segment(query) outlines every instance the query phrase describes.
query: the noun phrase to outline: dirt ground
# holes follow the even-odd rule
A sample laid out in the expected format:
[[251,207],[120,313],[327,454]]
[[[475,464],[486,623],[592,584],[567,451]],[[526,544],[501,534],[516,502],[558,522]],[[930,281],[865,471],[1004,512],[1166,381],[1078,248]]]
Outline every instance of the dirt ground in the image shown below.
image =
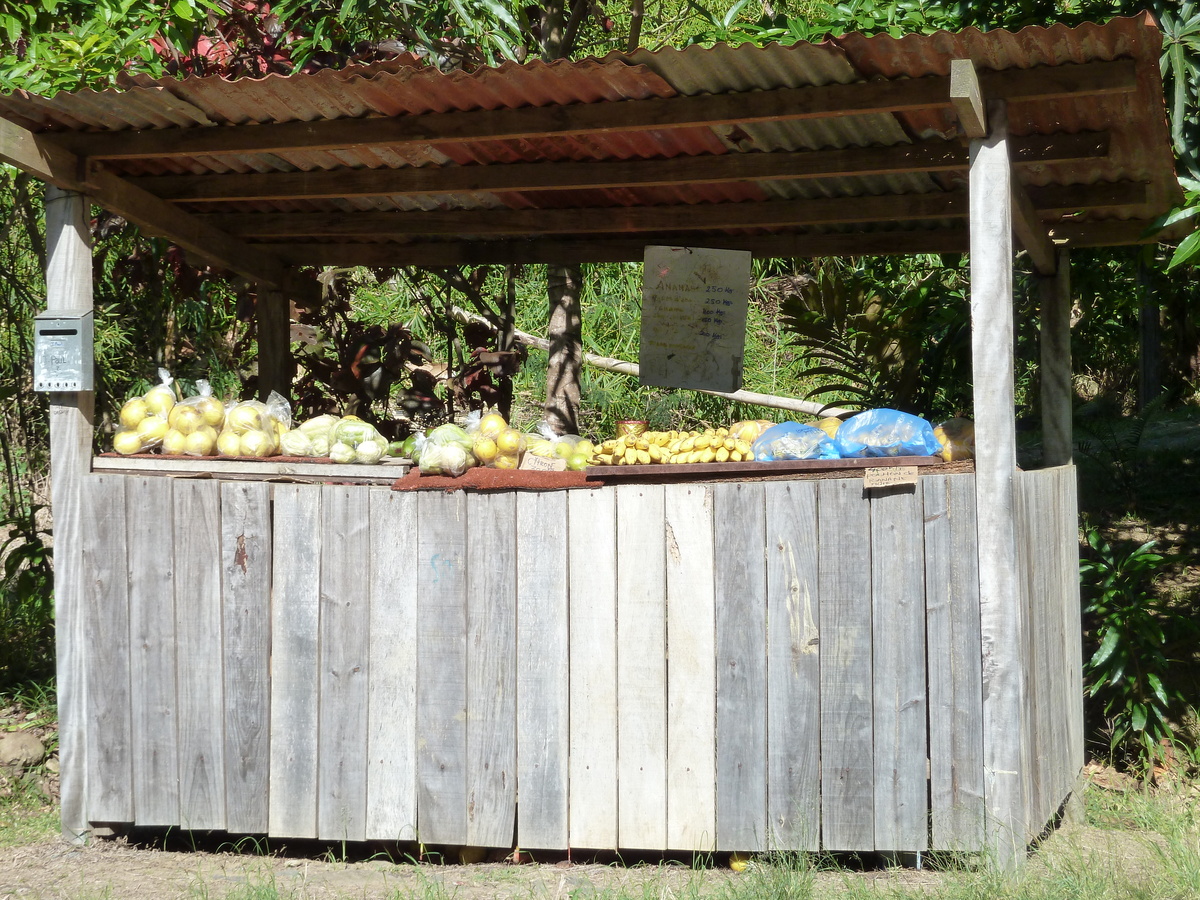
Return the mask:
[[[513,865],[486,863],[472,865],[398,864],[382,859],[350,861],[308,856],[236,853],[228,849],[167,849],[115,839],[94,840],[87,846],[71,846],[53,835],[46,835],[27,845],[0,850],[0,899],[75,900],[98,898],[208,898],[321,900],[415,898],[426,900],[485,900],[520,897],[530,900],[625,896],[661,900],[702,896],[756,896],[753,885],[736,883],[755,878],[753,872],[735,873],[722,864],[705,870],[669,863],[628,865],[574,864],[563,860]],[[1149,878],[1154,868],[1153,838],[1137,832],[1064,824],[1029,857],[1029,873],[1093,853],[1098,863],[1130,875],[1144,868]],[[924,868],[867,866],[856,871],[848,868],[818,874],[815,896],[837,895],[850,882],[876,889],[905,888],[916,896],[931,892],[953,875]]]

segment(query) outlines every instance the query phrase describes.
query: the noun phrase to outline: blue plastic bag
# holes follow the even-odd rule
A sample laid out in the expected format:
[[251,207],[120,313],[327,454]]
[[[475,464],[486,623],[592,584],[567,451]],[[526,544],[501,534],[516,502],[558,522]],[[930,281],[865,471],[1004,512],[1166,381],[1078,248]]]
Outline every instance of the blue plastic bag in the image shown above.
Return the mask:
[[825,432],[812,426],[794,422],[785,422],[773,426],[766,431],[754,442],[752,447],[755,461],[826,459],[837,459],[839,455],[834,443]]
[[891,409],[875,409],[855,415],[841,425],[834,440],[840,455],[845,458],[911,456],[932,456],[941,453],[940,445],[929,422],[917,416]]

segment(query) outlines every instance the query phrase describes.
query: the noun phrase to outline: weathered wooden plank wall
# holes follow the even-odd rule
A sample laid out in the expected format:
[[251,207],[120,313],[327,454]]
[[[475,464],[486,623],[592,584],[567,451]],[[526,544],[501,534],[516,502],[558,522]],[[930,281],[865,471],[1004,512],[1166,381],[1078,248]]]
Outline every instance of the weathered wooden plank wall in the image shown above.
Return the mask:
[[1076,751],[1082,738],[1081,723],[1082,696],[1081,663],[1079,651],[1078,539],[1074,500],[1074,468],[1067,466],[1021,473],[1017,482],[1018,534],[1021,565],[1023,612],[1030,626],[1026,634],[1025,663],[1027,717],[1033,730],[1030,740],[1030,764],[1025,776],[1028,796],[1027,839],[1032,840],[1056,812],[1073,787],[1083,759]]
[[929,477],[922,479],[925,514],[925,541],[931,828],[931,846],[940,849],[971,852],[983,849],[985,820],[983,768],[982,675],[974,484],[971,475]]
[[[860,480],[629,486],[564,493],[400,494],[367,486],[275,485],[105,475],[86,478],[83,495],[98,525],[83,547],[88,628],[118,655],[90,678],[87,808],[92,820],[353,841],[419,839],[427,844],[700,851],[719,849],[977,850],[985,845],[981,636],[972,475],[922,477],[918,486],[868,493]],[[1023,474],[1018,482],[1028,642],[1030,822],[1044,823],[1071,789],[1082,751],[1073,468]]]

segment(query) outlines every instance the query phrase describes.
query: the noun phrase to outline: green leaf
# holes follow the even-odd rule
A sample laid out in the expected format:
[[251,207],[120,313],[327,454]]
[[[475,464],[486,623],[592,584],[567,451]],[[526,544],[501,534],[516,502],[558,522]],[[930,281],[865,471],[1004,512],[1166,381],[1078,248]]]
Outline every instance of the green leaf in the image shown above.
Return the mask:
[[1160,678],[1154,673],[1147,674],[1147,680],[1155,697],[1165,706],[1169,703],[1168,698]]
[[1093,655],[1090,661],[1091,666],[1101,666],[1111,657],[1119,642],[1120,638],[1120,633],[1114,629],[1108,629],[1105,633],[1101,643],[1099,647]]
[[1200,255],[1200,230],[1187,236],[1176,249],[1165,271],[1169,272],[1180,265],[1190,265],[1195,258]]
[[1146,710],[1144,706],[1140,704],[1135,704],[1131,711],[1130,727],[1136,732],[1140,732],[1145,729],[1146,721]]

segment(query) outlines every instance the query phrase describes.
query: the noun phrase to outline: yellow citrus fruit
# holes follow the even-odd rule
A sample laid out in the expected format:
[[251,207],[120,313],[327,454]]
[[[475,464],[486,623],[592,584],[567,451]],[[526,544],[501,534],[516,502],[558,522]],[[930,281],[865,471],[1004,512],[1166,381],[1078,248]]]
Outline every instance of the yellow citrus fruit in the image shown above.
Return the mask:
[[517,457],[510,455],[498,455],[493,462],[493,468],[511,470],[517,468],[518,462]]
[[171,428],[185,435],[195,431],[204,424],[202,414],[195,405],[186,405],[178,404],[169,411],[168,422]]
[[592,441],[585,439],[581,439],[575,446],[575,453],[581,453],[589,456],[594,453],[596,448]]
[[155,415],[149,415],[138,424],[136,431],[144,446],[162,441],[169,429],[166,418]]
[[160,385],[148,391],[143,398],[147,407],[149,414],[166,417],[175,404],[175,396],[171,388],[165,385]]
[[223,403],[215,397],[209,396],[200,398],[196,405],[205,424],[218,428],[223,424],[225,412]]
[[225,424],[227,428],[239,434],[243,434],[252,430],[260,430],[262,423],[262,416],[260,410],[253,406],[243,404],[234,407],[227,415]]
[[486,437],[494,439],[507,429],[508,425],[503,416],[497,413],[491,413],[481,418],[479,424],[479,433]]
[[747,853],[742,853],[736,852],[730,855],[730,868],[736,872],[743,872],[748,868],[752,860],[752,855]]
[[574,471],[582,471],[588,467],[590,459],[590,454],[576,453],[567,460],[567,469]]
[[204,428],[186,436],[184,452],[190,455],[204,457],[213,455],[216,444],[216,433],[209,434],[213,431],[211,426],[204,426]]
[[162,444],[162,452],[169,455],[181,455],[184,451],[186,447],[186,436],[181,432],[175,429],[169,429],[163,439]]
[[495,442],[499,453],[509,455],[514,455],[520,452],[521,446],[521,435],[517,430],[509,428],[503,431],[496,437]]
[[486,465],[492,461],[497,457],[498,449],[497,442],[488,437],[481,437],[475,441],[473,448],[473,452],[477,460],[482,464]]
[[113,438],[113,448],[115,452],[124,455],[129,455],[139,453],[142,448],[142,442],[136,431],[132,430],[123,430],[117,432]]
[[240,436],[236,433],[229,430],[221,432],[217,440],[217,448],[221,456],[235,457],[240,455]]
[[135,429],[148,414],[148,409],[144,400],[140,398],[135,398],[126,402],[122,407],[119,416],[121,425],[129,429]]

